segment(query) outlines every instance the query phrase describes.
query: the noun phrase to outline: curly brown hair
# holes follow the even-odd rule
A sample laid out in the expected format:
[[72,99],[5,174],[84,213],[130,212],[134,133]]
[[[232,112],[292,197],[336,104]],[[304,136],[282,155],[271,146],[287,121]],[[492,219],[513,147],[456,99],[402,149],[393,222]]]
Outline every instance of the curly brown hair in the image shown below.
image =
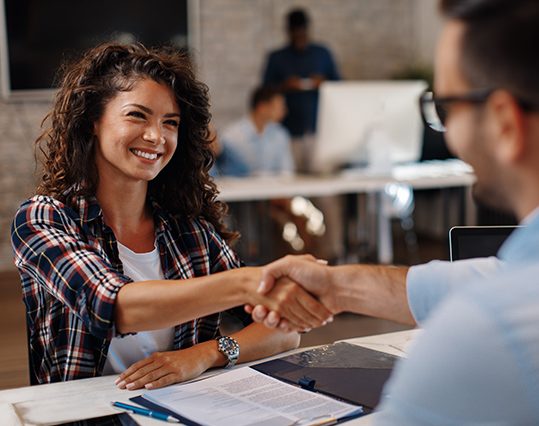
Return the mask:
[[224,240],[232,244],[240,235],[229,231],[223,221],[223,216],[227,210],[226,204],[216,200],[218,191],[208,172],[215,161],[208,127],[210,121],[208,87],[196,79],[188,54],[169,47],[162,47],[149,49],[140,44],[105,43],[87,51],[81,59],[64,64],[60,71],[59,88],[53,108],[44,121],[48,123],[48,127],[35,143],[35,155],[42,153],[43,170],[38,182],[37,194],[52,196],[74,209],[78,196],[88,197],[95,194],[99,178],[94,158],[95,138],[93,130],[94,124],[102,117],[106,104],[120,92],[129,90],[138,80],[148,78],[165,85],[172,90],[181,113],[181,120],[178,131],[179,144],[169,163],[148,185],[148,195],[172,214],[188,219],[203,217],[212,224]]

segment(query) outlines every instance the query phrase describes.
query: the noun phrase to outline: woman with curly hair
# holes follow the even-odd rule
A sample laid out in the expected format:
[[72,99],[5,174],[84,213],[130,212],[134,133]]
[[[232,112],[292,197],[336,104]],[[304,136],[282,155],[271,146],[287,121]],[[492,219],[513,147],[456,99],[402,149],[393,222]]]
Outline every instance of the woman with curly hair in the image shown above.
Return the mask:
[[[207,369],[260,358],[298,346],[298,333],[279,333],[252,322],[238,306],[265,302],[279,313],[281,304],[257,294],[261,268],[240,268],[240,260],[227,244],[238,236],[228,231],[221,218],[227,207],[216,200],[217,190],[208,173],[214,161],[208,134],[209,110],[207,87],[196,79],[187,56],[168,48],[149,50],[143,46],[108,43],[89,50],[79,61],[64,66],[60,88],[48,120],[48,127],[36,142],[36,158],[41,155],[43,166],[36,195],[21,205],[12,224],[12,243],[17,267],[20,274],[27,315],[32,383],[56,382],[108,374],[119,374],[116,383],[121,389],[155,388],[196,377]],[[291,283],[282,282],[281,286],[296,303],[296,307],[281,313],[299,329],[310,321],[303,307],[318,302]],[[226,310],[243,317],[245,327],[231,336],[219,336],[220,312]]]

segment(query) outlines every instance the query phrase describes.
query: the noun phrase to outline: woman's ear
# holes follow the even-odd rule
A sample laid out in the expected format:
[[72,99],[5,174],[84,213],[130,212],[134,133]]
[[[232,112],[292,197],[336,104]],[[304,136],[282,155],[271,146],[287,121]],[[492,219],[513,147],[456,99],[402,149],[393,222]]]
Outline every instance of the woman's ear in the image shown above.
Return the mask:
[[489,98],[487,102],[488,114],[490,118],[489,128],[490,127],[489,137],[494,138],[495,154],[500,161],[507,164],[518,162],[526,154],[525,119],[525,114],[517,101],[512,94],[504,90],[496,90]]

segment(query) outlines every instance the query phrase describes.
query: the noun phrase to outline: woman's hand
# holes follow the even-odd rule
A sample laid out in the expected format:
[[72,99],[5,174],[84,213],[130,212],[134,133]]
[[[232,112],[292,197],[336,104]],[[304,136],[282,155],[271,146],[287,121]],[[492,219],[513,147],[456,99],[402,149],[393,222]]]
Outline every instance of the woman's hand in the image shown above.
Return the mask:
[[[245,305],[245,309],[247,313],[251,313],[255,322],[264,322],[268,328],[274,328],[278,325],[280,330],[284,332],[298,331],[302,332],[325,325],[328,321],[332,321],[332,317],[333,313],[330,311],[312,295],[294,282],[286,278],[281,278],[274,283],[271,290],[265,295],[261,297],[261,301],[254,305]],[[259,314],[263,311],[264,315]]]
[[214,365],[217,358],[221,356],[217,350],[217,345],[216,341],[210,341],[195,345],[195,346],[185,349],[167,352],[157,352],[146,358],[134,364],[125,371],[119,375],[115,382],[120,389],[124,389],[133,390],[142,388],[151,389],[156,389],[195,378]]
[[[278,328],[283,332],[298,331],[306,331],[311,328],[320,327],[333,320],[333,314],[339,313],[332,301],[332,296],[327,277],[323,267],[327,265],[327,261],[318,259],[311,255],[297,255],[295,256],[287,256],[263,267],[261,283],[258,292],[277,303],[278,309],[273,308],[268,302],[262,302],[255,305],[251,304],[244,304],[245,311],[250,314],[255,322],[264,323],[269,329]],[[329,293],[329,298],[323,293]]]

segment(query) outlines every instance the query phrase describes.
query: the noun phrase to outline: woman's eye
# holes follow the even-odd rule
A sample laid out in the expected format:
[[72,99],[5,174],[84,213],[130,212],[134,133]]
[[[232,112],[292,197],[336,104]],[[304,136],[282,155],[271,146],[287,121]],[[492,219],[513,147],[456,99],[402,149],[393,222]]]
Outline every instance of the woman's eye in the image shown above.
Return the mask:
[[164,122],[166,123],[164,124],[172,125],[170,126],[178,127],[179,125],[179,121],[177,120],[168,120]]
[[127,114],[130,116],[132,116],[138,118],[145,118],[145,114],[139,111],[132,111]]

